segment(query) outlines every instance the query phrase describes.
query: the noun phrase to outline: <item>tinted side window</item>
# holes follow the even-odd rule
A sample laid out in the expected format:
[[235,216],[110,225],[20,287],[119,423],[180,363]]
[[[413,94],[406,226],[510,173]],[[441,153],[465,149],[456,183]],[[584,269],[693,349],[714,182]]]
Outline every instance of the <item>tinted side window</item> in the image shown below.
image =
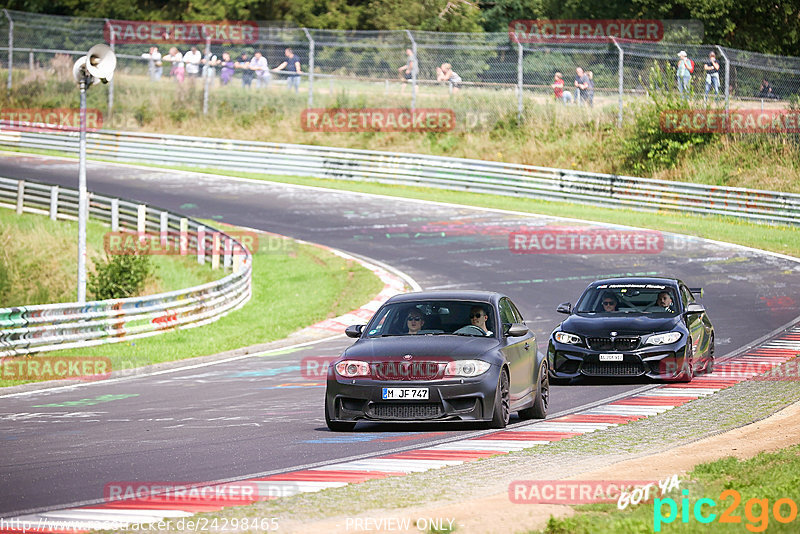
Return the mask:
[[499,306],[500,318],[504,326],[515,322],[514,315],[509,300],[504,298],[505,299],[501,299]]
[[514,304],[509,299],[508,303],[509,302],[512,312],[514,316],[514,322],[519,323],[524,323],[524,320],[521,314]]
[[681,297],[683,302],[684,308],[690,303],[696,302],[692,294],[685,285],[680,286],[681,293]]

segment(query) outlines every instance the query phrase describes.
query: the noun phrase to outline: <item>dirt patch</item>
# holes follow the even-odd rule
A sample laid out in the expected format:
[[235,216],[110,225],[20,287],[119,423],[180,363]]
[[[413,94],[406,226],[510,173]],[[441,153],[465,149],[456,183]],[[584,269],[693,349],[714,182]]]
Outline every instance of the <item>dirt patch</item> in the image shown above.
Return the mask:
[[[430,532],[432,527],[447,526],[453,519],[458,533],[494,534],[543,529],[551,515],[558,517],[574,515],[572,507],[564,505],[534,504],[514,504],[509,499],[508,492],[489,496],[457,502],[440,501],[429,505],[398,510],[374,510],[369,513],[309,523],[285,523],[281,525],[288,532],[298,533],[411,532]],[[729,456],[744,460],[762,452],[774,451],[798,443],[800,434],[800,403],[796,403],[763,420],[728,432],[654,454],[611,464],[603,468],[570,477],[564,480],[662,480],[674,474],[684,475],[696,465]]]

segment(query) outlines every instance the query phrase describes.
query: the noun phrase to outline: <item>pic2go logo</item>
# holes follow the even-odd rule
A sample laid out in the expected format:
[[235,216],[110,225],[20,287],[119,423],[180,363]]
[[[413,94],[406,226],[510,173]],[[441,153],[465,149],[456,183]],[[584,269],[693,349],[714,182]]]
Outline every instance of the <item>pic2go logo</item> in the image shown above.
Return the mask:
[[[708,524],[717,520],[717,514],[711,511],[718,503],[711,498],[699,498],[692,506],[688,497],[689,491],[685,489],[681,492],[684,496],[680,501],[680,506],[673,498],[658,498],[654,499],[653,520],[654,532],[661,532],[663,524],[668,524],[674,522],[680,513],[682,523],[689,523],[691,511],[695,520],[701,523]],[[752,498],[745,503],[744,510],[745,517],[749,523],[745,525],[746,529],[751,532],[762,532],[768,529],[770,510],[774,519],[779,523],[786,524],[796,520],[798,513],[798,507],[796,502],[789,498],[783,498],[776,500],[770,509],[769,499]],[[719,516],[718,522],[738,524],[742,523],[741,515],[735,515],[736,510],[741,502],[741,494],[735,490],[725,490],[720,493],[719,500],[722,501],[732,497],[732,502]],[[668,515],[664,515],[664,506],[668,507]]]

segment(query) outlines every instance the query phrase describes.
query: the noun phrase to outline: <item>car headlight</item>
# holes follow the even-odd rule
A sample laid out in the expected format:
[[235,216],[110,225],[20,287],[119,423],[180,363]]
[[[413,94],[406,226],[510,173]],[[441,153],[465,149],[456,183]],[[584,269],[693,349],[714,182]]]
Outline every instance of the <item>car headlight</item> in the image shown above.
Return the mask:
[[488,370],[492,366],[488,363],[480,360],[460,360],[458,361],[452,361],[448,363],[445,369],[445,377],[473,377],[482,374]]
[[667,332],[669,333],[656,334],[649,336],[644,343],[652,345],[665,345],[674,343],[681,339],[682,335],[680,332]]
[[335,367],[336,372],[341,376],[348,378],[361,377],[366,377],[370,376],[370,371],[369,364],[366,362],[354,360],[344,360],[336,364]]
[[582,339],[580,336],[567,332],[559,331],[554,334],[554,339],[560,343],[578,345],[582,343]]

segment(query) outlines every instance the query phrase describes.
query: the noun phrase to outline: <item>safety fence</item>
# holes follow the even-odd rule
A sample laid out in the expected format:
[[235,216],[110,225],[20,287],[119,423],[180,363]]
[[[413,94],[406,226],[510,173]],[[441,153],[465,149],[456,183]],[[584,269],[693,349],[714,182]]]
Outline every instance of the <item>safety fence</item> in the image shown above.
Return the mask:
[[[800,194],[657,180],[508,163],[390,152],[168,135],[119,132],[96,132],[87,134],[88,154],[96,158],[253,172],[274,175],[308,176],[326,179],[348,180],[419,186],[640,210],[720,215],[767,224],[800,224]],[[6,132],[0,132],[0,145],[26,149],[59,150],[74,153],[78,152],[78,135],[74,133]]]
[[[699,100],[707,94],[727,105],[767,108],[787,107],[787,99],[800,95],[800,58],[755,53],[703,43],[702,25],[695,29],[696,21],[675,20],[666,25],[661,41],[611,39],[606,42],[526,42],[511,38],[508,32],[455,33],[403,30],[369,31],[320,30],[261,21],[252,23],[258,30],[252,40],[240,44],[197,43],[203,63],[195,76],[181,74],[175,99],[182,109],[190,99],[189,113],[229,116],[251,110],[241,100],[253,100],[255,110],[265,106],[279,109],[309,107],[395,107],[399,104],[413,108],[462,107],[493,118],[516,114],[521,117],[534,113],[532,104],[554,101],[554,73],[563,73],[565,102],[589,103],[606,110],[607,119],[624,120],[626,104],[641,101],[652,89],[677,91],[678,52],[684,51],[696,66],[685,87]],[[126,87],[127,100],[120,109],[149,105],[141,93],[163,89],[176,65],[184,65],[191,45],[177,42],[115,42],[108,30],[113,20],[55,16],[4,10],[0,19],[0,62],[5,68],[8,88],[55,77],[71,82],[71,63],[94,43],[109,42],[119,58],[115,79],[106,87],[107,115],[113,115],[115,88]],[[256,52],[263,54],[270,69],[286,61],[286,47],[292,48],[303,70],[298,84],[290,84],[286,69],[258,78],[248,66]],[[592,89],[579,92],[574,85],[578,66],[592,74]],[[461,80],[457,83],[439,81],[438,69],[448,63]],[[221,61],[226,52],[237,65],[233,78],[223,76]],[[704,65],[715,52],[720,72],[711,79],[706,75]],[[182,59],[170,62],[165,57],[174,45]],[[469,128],[471,121],[459,115],[458,127]],[[160,47],[157,62],[150,53],[150,44]],[[239,87],[250,88],[245,98]],[[277,90],[282,85],[295,91]]]
[[[147,296],[80,303],[66,303],[0,308],[0,357],[22,355],[51,350],[100,345],[155,335],[170,330],[205,325],[242,306],[250,299],[251,291],[252,255],[241,242],[225,233],[174,213],[141,204],[90,193],[88,218],[109,224],[113,232],[130,232],[133,237],[141,235],[181,236],[181,253],[196,255],[198,263],[211,263],[233,271],[217,281],[190,288]],[[14,209],[19,214],[24,212],[49,215],[51,219],[78,219],[78,194],[76,190],[29,181],[0,178],[0,207]]]

